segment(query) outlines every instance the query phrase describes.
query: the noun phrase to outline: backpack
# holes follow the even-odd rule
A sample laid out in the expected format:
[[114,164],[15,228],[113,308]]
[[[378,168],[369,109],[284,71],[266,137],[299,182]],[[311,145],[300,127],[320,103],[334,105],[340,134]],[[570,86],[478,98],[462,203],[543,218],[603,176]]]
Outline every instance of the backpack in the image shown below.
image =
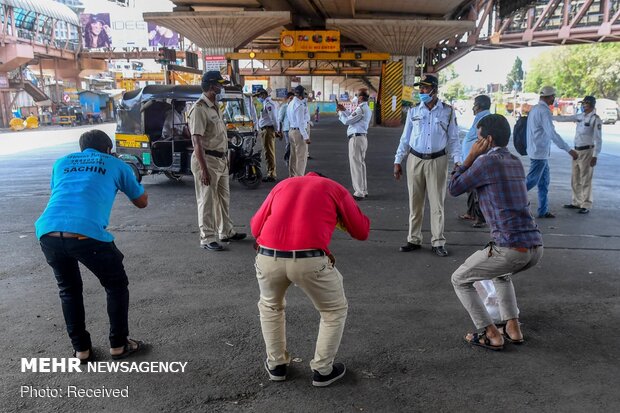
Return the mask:
[[513,132],[513,143],[516,150],[520,155],[525,156],[527,155],[527,116],[521,116],[517,121],[514,127]]

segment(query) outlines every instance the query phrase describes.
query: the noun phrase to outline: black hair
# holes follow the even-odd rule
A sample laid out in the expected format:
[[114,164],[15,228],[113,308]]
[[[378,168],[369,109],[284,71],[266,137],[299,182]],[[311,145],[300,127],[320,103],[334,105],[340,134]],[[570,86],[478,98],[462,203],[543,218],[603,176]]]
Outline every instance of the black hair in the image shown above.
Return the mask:
[[477,128],[481,129],[480,134],[482,137],[493,136],[493,141],[495,146],[506,147],[509,141],[511,133],[510,126],[507,120],[504,116],[496,114],[490,114],[490,115],[483,117],[476,126]]
[[360,90],[357,94],[358,98],[361,97],[365,98],[364,99],[364,101],[368,101],[369,97],[368,91],[364,89],[362,90]]
[[100,152],[107,154],[109,149],[110,151],[113,146],[112,140],[110,138],[106,133],[100,130],[96,129],[92,129],[84,133],[80,136],[79,143],[81,151],[83,151],[86,149],[94,149]]
[[295,93],[291,91],[287,92],[286,98],[291,98],[289,97],[295,96]]
[[490,109],[491,105],[491,100],[489,96],[485,95],[477,95],[474,100],[474,104],[477,105],[480,110],[485,110]]

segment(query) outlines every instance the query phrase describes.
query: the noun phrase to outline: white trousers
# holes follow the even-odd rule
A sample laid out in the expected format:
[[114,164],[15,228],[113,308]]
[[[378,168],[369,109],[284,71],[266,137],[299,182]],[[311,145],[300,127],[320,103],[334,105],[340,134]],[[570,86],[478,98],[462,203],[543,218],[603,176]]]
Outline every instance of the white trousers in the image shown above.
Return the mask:
[[363,136],[354,136],[350,138],[348,144],[350,168],[353,189],[355,196],[362,197],[368,195],[367,186],[367,179],[365,159],[368,143],[366,134]]

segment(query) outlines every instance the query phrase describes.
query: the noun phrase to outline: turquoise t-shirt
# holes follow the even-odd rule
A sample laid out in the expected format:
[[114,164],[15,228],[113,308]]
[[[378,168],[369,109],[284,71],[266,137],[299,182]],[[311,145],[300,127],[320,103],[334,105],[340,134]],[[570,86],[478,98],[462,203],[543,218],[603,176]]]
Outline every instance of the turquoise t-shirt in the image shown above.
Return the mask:
[[115,197],[118,190],[123,191],[131,201],[144,194],[144,189],[135,177],[129,165],[111,155],[105,154],[93,149],[87,149],[82,152],[70,154],[56,161],[54,165],[51,180],[51,196],[46,208],[35,224],[36,235],[39,239],[45,234],[58,231],[78,233],[91,238],[105,242],[111,242],[115,238],[106,229],[109,223],[109,218]]

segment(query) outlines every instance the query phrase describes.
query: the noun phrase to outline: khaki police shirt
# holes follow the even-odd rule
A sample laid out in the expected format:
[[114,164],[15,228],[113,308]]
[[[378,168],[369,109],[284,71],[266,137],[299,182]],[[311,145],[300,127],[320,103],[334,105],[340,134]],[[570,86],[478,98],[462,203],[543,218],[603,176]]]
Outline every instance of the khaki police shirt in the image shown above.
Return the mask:
[[225,153],[228,149],[228,143],[226,126],[223,119],[222,114],[219,110],[218,106],[209,100],[203,93],[199,99],[191,108],[188,114],[188,127],[192,135],[201,135],[201,143],[204,150],[211,150]]

